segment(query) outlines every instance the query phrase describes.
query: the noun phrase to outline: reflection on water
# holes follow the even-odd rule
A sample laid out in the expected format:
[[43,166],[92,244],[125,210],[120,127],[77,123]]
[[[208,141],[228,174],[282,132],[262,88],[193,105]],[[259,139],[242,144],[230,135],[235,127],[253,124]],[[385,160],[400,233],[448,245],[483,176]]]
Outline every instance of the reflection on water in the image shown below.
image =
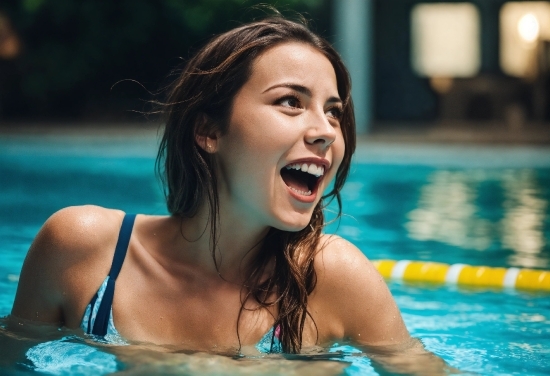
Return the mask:
[[491,241],[491,223],[487,220],[476,216],[475,191],[472,186],[471,178],[464,172],[435,171],[428,179],[428,183],[421,188],[421,192],[417,208],[411,211],[407,216],[410,220],[405,225],[412,239],[424,241],[434,240],[465,248],[480,250],[487,248]]
[[[528,169],[503,170],[496,167],[485,169],[469,167],[442,170],[433,166],[402,165],[357,163],[343,192],[345,217],[331,228],[352,241],[371,258],[405,258],[499,266],[550,266],[549,239],[550,221],[545,212],[549,210],[550,180],[549,158],[542,156],[525,165],[545,166],[536,170]],[[412,335],[422,339],[427,348],[448,361],[452,366],[478,374],[526,374],[540,376],[550,374],[550,300],[548,294],[511,291],[468,289],[452,286],[415,285],[390,282],[390,287]],[[28,247],[43,221],[53,212],[63,206],[86,203],[119,208],[129,212],[164,213],[164,206],[153,173],[154,157],[148,159],[105,157],[67,157],[26,155],[18,150],[38,150],[36,145],[25,148],[10,145],[13,155],[4,156],[0,163],[0,176],[10,176],[0,187],[0,254],[0,316],[7,315],[11,309],[20,269]],[[337,361],[328,361],[308,354],[313,361],[272,357],[236,359],[209,354],[190,354],[156,351],[141,347],[114,348],[71,337],[64,342],[77,346],[73,350],[87,351],[87,357],[78,357],[80,361],[93,360],[92,354],[105,353],[105,364],[111,364],[110,353],[116,356],[118,374],[314,374],[343,373],[350,375],[377,375],[367,357],[338,349]],[[29,348],[73,334],[63,331],[28,338],[18,333],[5,331],[0,317],[0,373],[16,374],[33,368],[26,354]],[[446,151],[425,158],[447,163],[457,155]],[[405,158],[401,149],[391,149],[392,158]],[[513,159],[525,164],[525,154],[512,153]],[[491,154],[491,158],[502,159],[502,154]],[[98,375],[97,367],[89,374]],[[9,150],[3,144],[0,151]],[[101,365],[96,359],[93,366]]]
[[427,289],[405,283],[392,283],[390,286],[410,331],[421,338],[425,346],[445,358],[460,359],[454,366],[481,375],[549,375],[550,365],[547,360],[550,353],[550,301],[547,294],[512,291],[467,290],[456,286],[434,287]]
[[517,253],[509,257],[509,262],[514,265],[519,265],[527,267],[535,267],[540,264],[538,256],[545,245],[545,239],[543,231],[543,223],[548,205],[547,201],[538,197],[538,186],[533,171],[519,171],[519,174],[508,173],[504,175],[502,183],[505,194],[505,200],[503,204],[505,215],[502,221],[502,242],[505,248],[511,248]]
[[548,201],[542,197],[541,188],[534,170],[524,169],[522,170],[490,171],[482,170],[466,171],[436,170],[430,174],[425,185],[421,188],[417,206],[406,215],[407,219],[405,226],[411,239],[422,241],[436,241],[467,249],[482,251],[486,250],[495,242],[500,243],[500,248],[513,250],[513,254],[508,257],[508,264],[523,267],[546,267],[546,257],[540,254],[546,244],[544,230],[545,213],[548,208]]

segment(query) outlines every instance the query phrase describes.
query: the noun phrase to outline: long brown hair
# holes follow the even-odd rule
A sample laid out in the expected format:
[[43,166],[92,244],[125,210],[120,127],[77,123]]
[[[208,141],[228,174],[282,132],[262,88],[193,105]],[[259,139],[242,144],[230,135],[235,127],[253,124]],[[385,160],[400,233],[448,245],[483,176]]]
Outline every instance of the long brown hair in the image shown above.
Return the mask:
[[[270,47],[287,42],[301,42],[315,47],[331,62],[336,74],[338,92],[343,101],[343,112],[340,124],[345,144],[345,152],[342,162],[337,171],[333,187],[316,206],[309,225],[297,233],[271,228],[249,270],[244,287],[246,292],[242,302],[241,313],[247,299],[252,296],[262,308],[277,305],[278,314],[274,324],[279,330],[279,339],[285,352],[295,353],[301,350],[303,329],[307,314],[307,301],[316,284],[316,276],[313,263],[324,224],[323,208],[326,202],[336,198],[340,216],[341,206],[340,192],[348,174],[352,155],[355,149],[355,124],[348,72],[338,54],[329,43],[312,32],[302,23],[291,21],[277,15],[272,17],[240,26],[214,38],[189,60],[181,73],[169,89],[167,99],[162,105],[166,123],[157,158],[157,169],[164,183],[168,209],[171,214],[189,218],[196,214],[200,205],[206,201],[209,205],[210,231],[213,258],[217,266],[215,253],[219,215],[219,204],[215,160],[196,143],[196,134],[209,135],[215,132],[222,135],[226,132],[234,96],[251,76],[251,67],[255,59]],[[274,270],[267,270],[269,264],[274,266]],[[276,300],[268,300],[275,293]],[[266,271],[271,277],[265,278]]]

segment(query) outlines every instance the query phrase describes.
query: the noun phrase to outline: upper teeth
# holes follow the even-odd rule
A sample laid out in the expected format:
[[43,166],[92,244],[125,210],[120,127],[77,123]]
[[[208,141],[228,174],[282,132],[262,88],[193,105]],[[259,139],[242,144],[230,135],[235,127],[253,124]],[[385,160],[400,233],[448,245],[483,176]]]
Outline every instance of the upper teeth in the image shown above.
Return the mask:
[[295,164],[288,165],[287,164],[286,169],[290,169],[301,170],[302,172],[306,172],[313,175],[317,177],[322,176],[324,173],[324,166],[318,166],[314,164],[301,163],[297,163]]

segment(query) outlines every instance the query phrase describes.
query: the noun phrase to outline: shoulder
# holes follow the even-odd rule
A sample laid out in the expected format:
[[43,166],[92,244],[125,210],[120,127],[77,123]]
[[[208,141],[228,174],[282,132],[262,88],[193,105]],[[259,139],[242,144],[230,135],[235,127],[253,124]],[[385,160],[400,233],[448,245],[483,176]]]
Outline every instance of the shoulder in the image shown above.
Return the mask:
[[315,258],[315,268],[321,287],[325,284],[336,289],[344,289],[350,291],[354,291],[360,286],[369,286],[368,293],[375,293],[377,288],[381,288],[386,289],[386,283],[375,267],[365,255],[352,243],[336,235],[323,235],[320,240],[318,252]]
[[121,223],[124,216],[124,212],[89,205],[64,208],[52,215],[44,224],[31,245],[24,262],[12,313],[19,317],[48,322],[58,322],[62,315],[62,307],[68,299],[73,299],[76,294],[89,295],[86,289],[89,284],[93,290],[108,272]]
[[318,252],[315,259],[315,269],[317,276],[317,284],[312,298],[319,314],[321,320],[331,322],[333,335],[339,338],[350,339],[363,344],[387,344],[406,340],[409,336],[403,322],[398,308],[383,278],[367,257],[354,245],[348,241],[334,235],[324,235],[321,239]]
[[104,208],[97,206],[87,205],[85,206],[75,206],[62,209],[52,215],[45,223],[41,229],[31,247],[31,250],[37,249],[38,252],[47,252],[50,250],[56,253],[63,252],[67,252],[73,254],[82,252],[86,253],[88,249],[99,249],[116,239],[124,214],[122,211]]
[[86,271],[93,271],[97,268],[108,272],[113,252],[124,215],[122,211],[104,208],[90,205],[82,206],[67,207],[53,214],[45,223],[39,232],[29,250],[25,263],[34,259],[39,260],[41,265],[48,265],[50,270],[57,276],[64,276],[69,267],[75,271],[79,270],[79,266],[85,266]]

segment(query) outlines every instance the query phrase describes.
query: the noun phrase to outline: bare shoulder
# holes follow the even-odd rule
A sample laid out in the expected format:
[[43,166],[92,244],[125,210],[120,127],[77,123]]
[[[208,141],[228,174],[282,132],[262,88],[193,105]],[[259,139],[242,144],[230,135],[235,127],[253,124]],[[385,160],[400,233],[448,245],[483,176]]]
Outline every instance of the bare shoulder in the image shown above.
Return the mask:
[[47,263],[54,270],[58,267],[63,269],[70,265],[74,265],[95,258],[102,259],[102,251],[107,252],[109,247],[116,241],[121,222],[124,215],[121,211],[103,208],[98,206],[87,205],[68,207],[60,210],[51,216],[42,227],[30,247],[25,263],[35,260],[40,260]]
[[[364,282],[368,282],[377,284],[381,283],[385,285],[384,280],[370,261],[354,244],[336,235],[323,235],[319,243],[319,248],[315,260],[315,268],[317,273],[331,282],[346,283],[355,283],[359,282],[358,278]],[[334,279],[338,281],[331,281]]]
[[[93,289],[97,283],[96,279],[107,274],[124,212],[89,205],[65,208],[52,215],[42,227],[31,245],[24,262],[12,314],[22,318],[46,322],[59,322],[64,315],[63,308],[67,300],[72,298],[74,291],[79,292],[82,286],[91,283]],[[83,295],[88,295],[85,290]]]
[[331,322],[333,335],[339,338],[350,339],[362,344],[379,345],[395,344],[406,340],[410,337],[403,322],[398,308],[383,278],[370,261],[356,246],[346,240],[334,235],[324,235],[321,239],[318,252],[315,259],[315,268],[317,276],[317,284],[312,299],[319,313],[320,320]]

